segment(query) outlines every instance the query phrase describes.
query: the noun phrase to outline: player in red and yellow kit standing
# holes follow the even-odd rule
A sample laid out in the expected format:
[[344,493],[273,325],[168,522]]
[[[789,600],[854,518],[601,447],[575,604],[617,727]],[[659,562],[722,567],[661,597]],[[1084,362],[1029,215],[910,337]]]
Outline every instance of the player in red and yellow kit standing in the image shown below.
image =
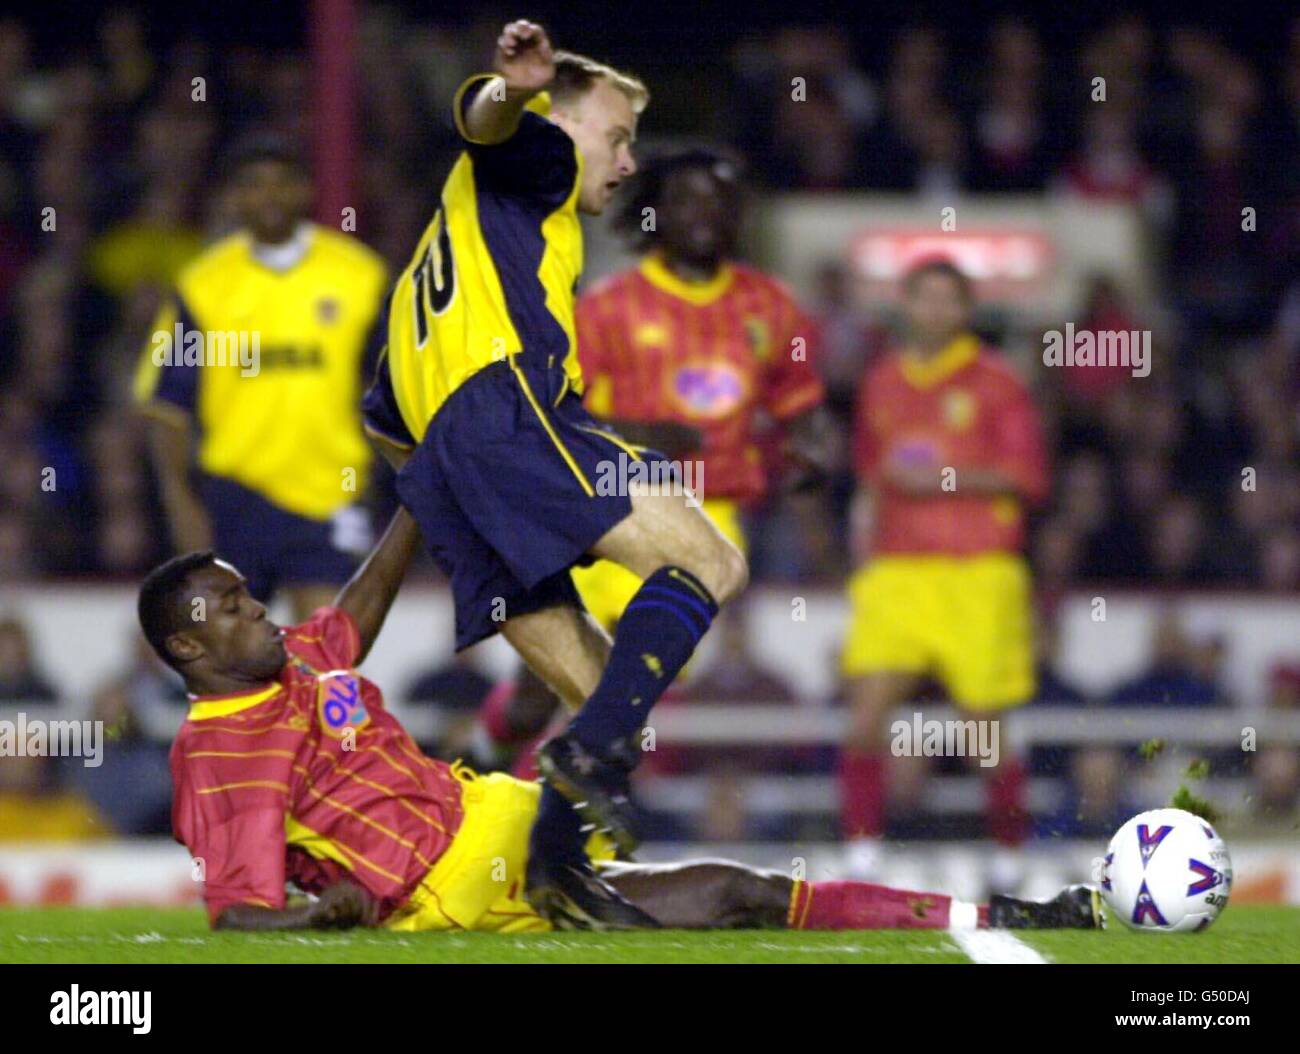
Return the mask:
[[[647,158],[614,222],[642,255],[639,266],[601,279],[577,303],[578,350],[587,389],[583,402],[594,415],[614,423],[622,435],[650,446],[673,445],[672,455],[696,465],[704,511],[739,548],[746,549],[740,512],[764,497],[769,485],[756,430],[762,416],[784,429],[787,454],[805,469],[826,470],[829,420],[823,407],[824,391],[811,357],[816,345],[815,326],[781,282],[734,259],[741,221],[741,190],[736,161],[708,148],[693,148]],[[614,622],[640,583],[618,566],[603,562],[573,574],[585,604],[604,623]],[[698,442],[672,442],[683,430]],[[655,217],[647,231],[646,215]]]
[[[860,483],[854,521],[870,536],[868,556],[849,584],[852,620],[843,656],[843,672],[850,682],[851,721],[841,763],[842,833],[849,842],[846,865],[852,874],[873,872],[884,827],[890,718],[928,673],[938,679],[965,716],[992,718],[1028,700],[1034,692],[1030,575],[1023,557],[1025,507],[1045,497],[1049,481],[1038,416],[1026,389],[1005,362],[969,331],[973,296],[967,277],[948,261],[933,259],[918,264],[905,278],[903,303],[908,329],[906,344],[866,374],[859,399],[854,455]],[[1024,771],[1014,757],[1003,757],[990,771],[990,833],[1006,845],[1023,839],[1027,821],[1020,802]]]
[[[415,521],[400,510],[382,541],[334,602],[300,625],[282,629],[269,621],[238,570],[208,552],[186,553],[153,570],[140,589],[139,616],[145,635],[160,656],[183,676],[190,694],[190,712],[171,749],[174,834],[191,852],[212,926],[253,930],[381,925],[394,930],[548,931],[553,925],[585,927],[602,923],[569,901],[544,917],[525,897],[531,834],[541,797],[541,786],[498,773],[485,776],[426,757],[386,707],[379,687],[356,671],[378,634],[420,536]],[[776,927],[802,928],[1096,927],[1101,918],[1097,891],[1076,885],[1045,904],[997,897],[988,907],[860,882],[806,882],[733,864],[710,861],[675,865],[605,865],[609,888],[639,907],[640,925],[703,928]],[[303,905],[286,902],[288,881],[317,898]]]
[[[817,340],[815,324],[780,281],[734,259],[742,215],[738,162],[717,151],[697,146],[644,159],[614,223],[643,256],[638,266],[600,280],[576,302],[578,352],[586,388],[584,407],[634,444],[659,450],[683,466],[683,475],[722,534],[745,552],[741,510],[761,500],[768,490],[768,473],[759,444],[759,423],[764,417],[784,431],[784,451],[805,482],[828,469],[831,423],[823,405],[824,390],[812,360]],[[532,739],[557,709],[552,696],[524,672],[511,694],[498,693],[484,704],[483,727],[499,751]],[[632,572],[607,560],[571,573],[585,606],[608,630],[643,584]]]

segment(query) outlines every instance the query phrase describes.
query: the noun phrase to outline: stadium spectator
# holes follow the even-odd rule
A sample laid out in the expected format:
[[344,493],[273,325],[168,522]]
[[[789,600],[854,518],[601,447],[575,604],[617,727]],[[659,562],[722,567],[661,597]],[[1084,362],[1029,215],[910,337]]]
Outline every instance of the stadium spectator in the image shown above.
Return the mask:
[[[647,759],[647,769],[659,775],[695,775],[702,781],[704,801],[693,826],[676,834],[700,842],[739,842],[749,839],[787,835],[791,832],[790,817],[778,815],[774,824],[750,810],[757,775],[764,773],[775,775],[797,770],[813,771],[816,763],[815,751],[800,748],[756,747],[752,745],[688,747],[659,743]],[[749,626],[749,608],[743,604],[729,612],[716,626],[713,653],[703,662],[697,675],[688,669],[684,683],[660,704],[666,709],[695,703],[780,706],[797,707],[795,689],[776,671],[766,667],[755,657]]]
[[[749,608],[742,604],[719,621],[714,636],[714,651],[701,665],[699,672],[688,669],[686,679],[671,697],[665,700],[665,706],[688,706],[692,703],[795,706],[797,701],[794,689],[778,672],[763,665],[754,654],[749,625]],[[650,763],[657,772],[677,771],[710,772],[716,764],[728,762],[755,770],[779,770],[790,761],[790,752],[779,748],[765,749],[748,746],[737,749],[712,747],[690,748],[658,744]]]
[[1084,136],[1079,152],[1061,171],[1058,188],[1066,195],[1094,202],[1119,202],[1138,206],[1153,220],[1162,219],[1169,206],[1169,190],[1160,174],[1143,160],[1138,141],[1138,134],[1135,117],[1116,104],[1089,109],[1084,126]]
[[1025,192],[1043,187],[1050,169],[1053,123],[1048,118],[1044,101],[1043,69],[1046,58],[1038,33],[1022,20],[1006,19],[997,23],[989,33],[989,60],[983,74],[982,102],[974,116],[975,166],[974,187],[982,192]]
[[55,703],[58,695],[50,682],[36,666],[28,630],[21,620],[14,616],[0,617],[0,700],[7,704]]
[[94,805],[78,793],[61,787],[58,781],[58,767],[53,759],[42,755],[6,757],[0,768],[0,843],[23,843],[77,841],[110,837],[115,832]]
[[[1084,295],[1082,316],[1076,328],[1076,334],[1093,333],[1122,333],[1146,329],[1112,275],[1098,272],[1089,278]],[[1131,366],[1117,363],[1082,366],[1067,364],[1061,371],[1061,383],[1072,409],[1078,413],[1086,413],[1116,388],[1133,381]]]
[[[1129,805],[1123,798],[1123,789],[1127,783],[1127,760],[1121,748],[1100,744],[1090,744],[1074,747],[1061,743],[1038,743],[1030,753],[1030,770],[1036,776],[1054,779],[1060,796],[1056,807],[1040,818],[1035,831],[1041,837],[1107,837],[1127,817]],[[1060,641],[1059,626],[1053,619],[1040,614],[1035,626],[1038,688],[1034,703],[1043,706],[1086,707],[1094,704],[1085,693],[1058,669]]]
[[1197,641],[1188,634],[1176,612],[1168,608],[1160,614],[1153,627],[1149,666],[1144,671],[1115,688],[1108,697],[1106,706],[1131,707],[1160,707],[1164,706],[1217,707],[1229,705],[1229,701],[1220,683],[1223,642],[1215,637]]
[[[1251,758],[1250,771],[1253,788],[1248,800],[1252,806],[1250,820],[1260,833],[1270,832],[1293,836],[1295,829],[1297,811],[1300,807],[1300,745],[1260,744],[1259,752]],[[1271,711],[1293,714],[1300,711],[1300,667],[1281,662],[1272,669],[1270,678],[1268,706]]]
[[169,835],[171,828],[167,745],[186,716],[187,698],[179,676],[159,660],[141,634],[133,632],[124,649],[130,657],[128,667],[96,688],[92,698],[91,720],[102,722],[105,730],[104,764],[71,769],[68,782],[95,803],[119,833],[133,835]]
[[1059,811],[1040,829],[1043,836],[1103,839],[1112,834],[1135,810],[1135,804],[1125,793],[1126,788],[1132,786],[1132,771],[1122,751],[1104,747],[1085,747],[1074,752]]
[[181,680],[174,671],[159,661],[143,637],[133,633],[123,648],[130,658],[126,667],[97,688],[93,696],[93,715],[96,720],[102,720],[117,744],[135,742],[166,742],[184,719],[187,700]]
[[494,687],[494,682],[480,668],[478,651],[472,648],[453,654],[448,661],[417,675],[407,688],[405,697],[408,702],[430,707],[435,717],[433,738],[421,741],[421,746],[436,756],[450,760],[462,755],[468,756],[479,710]]
[[768,38],[755,37],[742,41],[732,57],[740,88],[738,95],[747,101],[740,118],[740,144],[759,166],[760,177],[770,186],[816,190],[842,189],[856,184],[862,175],[862,141],[864,133],[875,123],[879,104],[875,87],[855,63],[851,46],[843,35],[826,29],[788,28]]

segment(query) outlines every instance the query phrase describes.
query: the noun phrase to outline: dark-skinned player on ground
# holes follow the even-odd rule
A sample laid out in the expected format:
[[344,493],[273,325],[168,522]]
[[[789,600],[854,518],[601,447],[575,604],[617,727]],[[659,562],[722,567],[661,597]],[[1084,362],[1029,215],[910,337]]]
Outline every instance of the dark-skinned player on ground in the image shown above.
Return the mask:
[[[277,627],[236,568],[205,551],[176,557],[152,571],[139,590],[139,615],[144,634],[159,655],[183,677],[190,696],[190,711],[171,749],[174,835],[187,847],[203,876],[203,899],[214,928],[244,930],[380,926],[395,930],[528,932],[633,925],[562,901],[544,916],[526,897],[530,833],[538,814],[541,786],[500,773],[486,775],[426,757],[385,705],[380,688],[356,671],[377,637],[421,535],[413,519],[401,509],[374,551],[334,601],[297,626]],[[636,925],[687,928],[1092,928],[1102,924],[1097,893],[1085,886],[1072,886],[1045,904],[996,897],[988,907],[860,882],[807,882],[730,863],[703,861],[672,865],[600,864],[607,886],[636,909]],[[288,882],[314,897],[300,906],[287,903]]]

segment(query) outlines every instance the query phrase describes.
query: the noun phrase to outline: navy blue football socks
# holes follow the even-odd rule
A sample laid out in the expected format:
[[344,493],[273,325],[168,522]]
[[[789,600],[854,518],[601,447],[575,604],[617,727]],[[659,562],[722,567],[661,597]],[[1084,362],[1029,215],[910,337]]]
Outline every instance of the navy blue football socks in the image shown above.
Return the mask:
[[719,610],[716,601],[696,577],[679,567],[663,567],[645,580],[624,611],[617,626],[611,653],[599,684],[571,722],[569,730],[583,747],[602,760],[617,761],[629,768],[639,754],[639,745],[633,741],[653,706],[688,661]]

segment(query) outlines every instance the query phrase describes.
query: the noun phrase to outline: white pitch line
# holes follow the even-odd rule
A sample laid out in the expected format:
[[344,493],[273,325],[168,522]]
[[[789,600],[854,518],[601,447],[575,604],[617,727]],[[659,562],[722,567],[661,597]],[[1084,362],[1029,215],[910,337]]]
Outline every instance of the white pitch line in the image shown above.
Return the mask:
[[976,964],[1047,964],[1047,960],[1033,948],[1006,931],[1000,930],[949,930],[948,934],[960,947],[963,952]]

